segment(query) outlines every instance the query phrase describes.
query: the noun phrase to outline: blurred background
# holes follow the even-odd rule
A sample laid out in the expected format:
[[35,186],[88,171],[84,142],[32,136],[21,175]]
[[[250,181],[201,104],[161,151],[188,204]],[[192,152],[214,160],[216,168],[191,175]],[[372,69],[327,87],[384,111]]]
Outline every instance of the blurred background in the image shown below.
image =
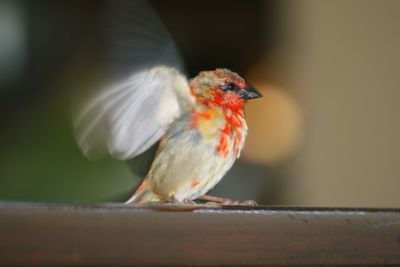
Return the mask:
[[[241,74],[265,96],[261,100],[249,102],[246,112],[250,132],[242,156],[225,178],[217,186],[211,194],[237,199],[253,199],[262,204],[275,205],[357,207],[400,207],[400,160],[398,154],[400,147],[400,87],[400,1],[374,1],[370,0],[328,1],[307,0],[295,1],[198,1],[169,0],[151,2],[171,33],[186,63],[187,72],[192,76],[202,70],[226,67]],[[140,180],[131,174],[127,164],[110,158],[97,161],[89,161],[82,155],[74,139],[70,111],[70,90],[79,91],[100,66],[106,36],[104,26],[109,10],[107,1],[44,1],[0,0],[0,158],[0,200],[91,202],[123,201],[132,191]]]

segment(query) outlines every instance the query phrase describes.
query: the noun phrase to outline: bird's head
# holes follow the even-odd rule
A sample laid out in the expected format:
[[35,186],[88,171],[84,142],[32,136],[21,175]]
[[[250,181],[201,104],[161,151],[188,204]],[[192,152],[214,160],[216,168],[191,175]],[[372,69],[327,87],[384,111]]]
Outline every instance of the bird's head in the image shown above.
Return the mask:
[[194,78],[190,82],[191,91],[198,101],[218,105],[224,108],[228,108],[234,111],[241,110],[247,100],[261,97],[262,95],[237,74],[227,69],[217,69],[212,71],[205,71],[201,72]]

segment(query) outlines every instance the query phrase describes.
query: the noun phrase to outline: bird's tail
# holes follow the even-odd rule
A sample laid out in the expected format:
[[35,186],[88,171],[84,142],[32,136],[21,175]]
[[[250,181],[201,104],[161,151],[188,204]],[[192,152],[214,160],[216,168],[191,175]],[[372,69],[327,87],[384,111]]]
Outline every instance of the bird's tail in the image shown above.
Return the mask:
[[160,199],[156,194],[152,192],[147,184],[145,180],[141,182],[141,183],[135,192],[125,203],[126,204],[142,204],[147,203],[156,202],[160,201]]

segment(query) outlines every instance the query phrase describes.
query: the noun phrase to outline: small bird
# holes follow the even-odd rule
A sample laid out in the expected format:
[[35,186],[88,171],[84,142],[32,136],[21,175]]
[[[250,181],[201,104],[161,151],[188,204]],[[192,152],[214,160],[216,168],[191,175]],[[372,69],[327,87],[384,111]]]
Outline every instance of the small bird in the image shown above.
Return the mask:
[[[176,96],[175,100],[179,107],[180,115],[171,122],[162,138],[149,172],[136,191],[127,203],[141,203],[165,201],[187,202],[202,196],[215,186],[232,166],[235,160],[239,156],[244,143],[247,131],[247,127],[244,115],[244,106],[247,100],[257,98],[262,95],[245,82],[238,74],[226,69],[217,69],[213,71],[204,71],[194,78],[188,84],[182,74],[172,69],[162,67],[151,70],[153,76],[170,75]],[[166,109],[161,111],[160,115],[164,115],[174,109]]]
[[218,183],[239,156],[245,140],[247,129],[244,113],[244,107],[247,100],[261,97],[261,94],[236,73],[224,68],[201,72],[190,81],[182,71],[182,61],[171,37],[160,19],[147,1],[113,1],[110,9],[112,13],[111,20],[116,26],[109,27],[112,40],[119,40],[110,46],[113,68],[120,78],[118,82],[112,83],[100,90],[95,90],[83,103],[74,117],[74,124],[78,142],[84,154],[91,158],[106,154],[124,160],[137,159],[155,147],[157,152],[152,154],[150,167],[143,180],[127,203],[143,203],[162,202],[189,203],[199,198],[208,201],[227,204],[230,200],[204,195]]

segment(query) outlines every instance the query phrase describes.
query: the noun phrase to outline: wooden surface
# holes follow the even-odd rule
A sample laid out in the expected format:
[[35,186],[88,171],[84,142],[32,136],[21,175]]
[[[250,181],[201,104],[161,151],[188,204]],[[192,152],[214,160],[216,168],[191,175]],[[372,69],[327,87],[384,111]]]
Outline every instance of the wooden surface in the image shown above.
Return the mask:
[[311,209],[293,208],[249,207],[244,206],[212,208],[199,206],[177,206],[167,205],[130,207],[115,204],[93,205],[0,202],[0,266],[117,266],[140,265],[189,266],[253,265],[264,266],[334,265],[347,266],[358,264],[374,266],[388,264],[400,265],[400,210],[346,209]]

